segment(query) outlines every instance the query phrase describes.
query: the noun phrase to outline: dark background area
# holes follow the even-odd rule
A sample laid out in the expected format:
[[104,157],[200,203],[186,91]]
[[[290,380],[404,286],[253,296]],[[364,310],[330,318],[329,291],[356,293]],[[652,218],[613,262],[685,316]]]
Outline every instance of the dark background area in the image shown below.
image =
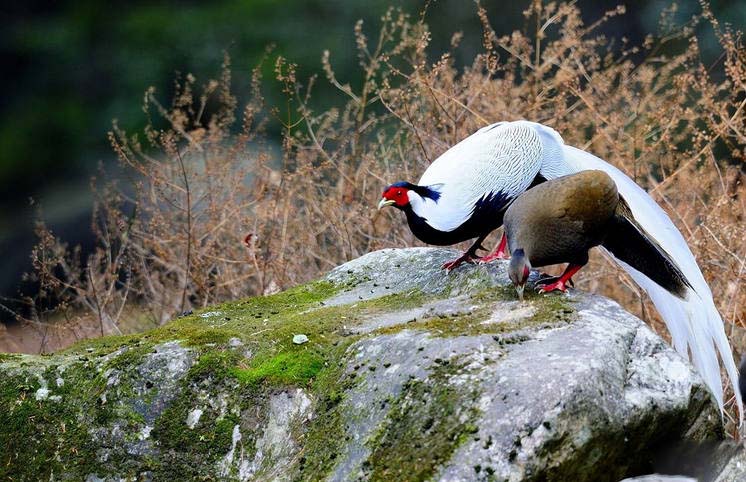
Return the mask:
[[[353,83],[359,78],[353,33],[356,19],[364,19],[364,32],[375,38],[382,14],[393,4],[417,18],[424,5],[422,1],[346,0],[313,1],[225,0],[207,3],[166,1],[134,2],[113,1],[5,2],[0,8],[0,55],[3,73],[0,77],[0,204],[0,295],[13,296],[18,288],[21,274],[29,269],[29,252],[34,243],[33,222],[40,209],[53,231],[72,244],[90,245],[89,222],[91,203],[89,180],[99,164],[111,165],[115,162],[106,135],[114,118],[130,133],[144,126],[145,117],[141,109],[144,89],[156,86],[158,97],[167,104],[176,73],[192,73],[202,82],[219,73],[224,51],[232,57],[235,91],[240,99],[249,93],[249,75],[269,45],[275,45],[273,55],[280,54],[299,65],[299,79],[321,72],[321,53],[328,48],[339,80]],[[467,65],[481,48],[481,30],[473,1],[441,0],[430,2],[425,19],[432,31],[431,58],[435,58],[448,48],[452,33],[460,30],[465,36],[456,61]],[[660,12],[669,1],[634,1],[626,3],[627,14],[606,24],[602,30],[607,37],[625,37],[638,44],[648,33],[657,33]],[[499,36],[524,27],[526,21],[522,14],[529,1],[510,2],[482,1]],[[746,4],[741,0],[722,0],[711,4],[717,18],[743,30],[746,26]],[[586,22],[591,22],[622,1],[578,1]],[[321,76],[314,98],[315,105],[327,107],[342,100]],[[701,27],[703,54],[717,61],[717,44],[708,26]],[[680,3],[676,19],[682,23],[700,9],[697,0],[687,0]],[[279,86],[268,80],[264,90],[271,103],[281,100]]]

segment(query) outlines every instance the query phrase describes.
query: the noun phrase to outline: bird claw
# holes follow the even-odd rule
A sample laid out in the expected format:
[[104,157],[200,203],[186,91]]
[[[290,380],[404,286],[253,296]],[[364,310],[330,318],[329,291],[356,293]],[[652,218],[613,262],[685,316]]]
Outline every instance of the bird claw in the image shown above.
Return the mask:
[[559,279],[551,283],[538,285],[542,287],[537,292],[541,294],[544,293],[548,293],[553,291],[557,291],[566,292],[567,290],[567,286],[565,282]]
[[[544,287],[556,282],[561,279],[559,276],[555,276],[544,273],[540,273],[538,278],[535,283],[534,283],[536,287]],[[572,279],[564,281],[564,286],[566,287],[568,286],[574,288],[574,283]]]
[[447,262],[442,265],[442,269],[444,269],[449,272],[464,263],[468,263],[473,264],[479,261],[481,257],[467,253],[451,261]]

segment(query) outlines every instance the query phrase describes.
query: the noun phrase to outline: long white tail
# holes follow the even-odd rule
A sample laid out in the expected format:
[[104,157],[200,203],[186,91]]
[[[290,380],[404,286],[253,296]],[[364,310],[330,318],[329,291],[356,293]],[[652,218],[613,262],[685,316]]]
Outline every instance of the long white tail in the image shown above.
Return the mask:
[[628,204],[636,221],[649,233],[677,264],[692,288],[687,290],[685,300],[673,295],[636,269],[615,258],[618,262],[648,294],[663,318],[672,336],[674,348],[686,358],[690,350],[692,361],[714,395],[722,411],[724,404],[719,362],[716,347],[734,390],[739,412],[739,421],[743,422],[743,405],[738,387],[738,373],[720,315],[717,310],[710,290],[684,238],[664,211],[646,192],[620,170],[590,153],[567,145],[562,145],[562,156],[572,172],[591,169],[603,170],[613,178],[620,194]]

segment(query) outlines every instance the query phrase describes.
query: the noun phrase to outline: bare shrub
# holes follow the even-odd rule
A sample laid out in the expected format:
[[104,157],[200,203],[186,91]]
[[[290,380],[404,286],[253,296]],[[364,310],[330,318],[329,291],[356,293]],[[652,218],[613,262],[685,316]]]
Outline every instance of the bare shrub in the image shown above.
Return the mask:
[[[315,113],[308,105],[316,77],[302,84],[296,77],[294,65],[279,57],[274,64],[275,80],[282,83],[287,99],[284,106],[264,106],[257,69],[251,87],[253,97],[236,120],[227,59],[222,77],[199,88],[191,75],[180,80],[171,106],[159,104],[154,89],[146,91],[144,109],[154,120],[143,133],[131,136],[114,126],[110,140],[129,178],[128,187],[107,181],[99,193],[93,223],[98,248],[82,263],[45,229],[40,228],[40,242],[33,255],[36,278],[62,308],[89,319],[104,332],[114,331],[128,317],[146,317],[161,324],[180,312],[224,300],[271,292],[312,278],[338,264],[378,248],[417,244],[398,212],[377,213],[374,207],[385,184],[401,179],[416,181],[428,164],[450,146],[482,126],[500,120],[530,119],[553,126],[569,143],[587,150],[618,166],[646,188],[667,211],[687,239],[712,288],[736,350],[746,351],[744,188],[742,178],[746,142],[746,56],[738,33],[718,24],[707,7],[681,29],[670,22],[672,10],[662,16],[660,37],[649,36],[642,45],[629,45],[625,39],[609,39],[598,33],[600,26],[625,13],[621,6],[586,26],[575,3],[543,3],[537,0],[525,12],[527,28],[499,38],[493,31],[483,8],[476,12],[482,22],[484,50],[465,69],[456,68],[454,57],[461,35],[453,35],[452,50],[431,63],[426,54],[430,34],[425,23],[392,9],[383,18],[378,38],[367,38],[359,22],[354,30],[364,80],[354,87],[335,76],[332,53],[324,52],[321,62],[326,79],[346,98],[343,106]],[[664,335],[654,310],[628,278],[598,255],[579,279],[578,286],[610,295],[650,321]],[[694,27],[703,22],[713,27],[723,51],[720,61],[712,66],[702,64]],[[264,130],[269,121],[282,125],[281,146],[274,148]]]

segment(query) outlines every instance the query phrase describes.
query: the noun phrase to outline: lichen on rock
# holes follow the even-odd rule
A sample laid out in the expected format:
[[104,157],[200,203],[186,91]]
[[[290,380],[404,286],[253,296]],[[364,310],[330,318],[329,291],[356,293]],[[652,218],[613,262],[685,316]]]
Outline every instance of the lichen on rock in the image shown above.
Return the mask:
[[227,303],[175,320],[152,332],[87,341],[52,356],[0,356],[0,478],[32,480],[197,479],[246,480],[615,480],[651,471],[656,452],[683,442],[694,443],[721,438],[720,418],[708,390],[689,365],[639,320],[606,298],[579,293],[528,296],[525,303],[517,302],[502,262],[484,266],[468,265],[446,274],[439,266],[455,252],[446,249],[414,248],[374,252],[334,269],[323,279],[277,294]]

